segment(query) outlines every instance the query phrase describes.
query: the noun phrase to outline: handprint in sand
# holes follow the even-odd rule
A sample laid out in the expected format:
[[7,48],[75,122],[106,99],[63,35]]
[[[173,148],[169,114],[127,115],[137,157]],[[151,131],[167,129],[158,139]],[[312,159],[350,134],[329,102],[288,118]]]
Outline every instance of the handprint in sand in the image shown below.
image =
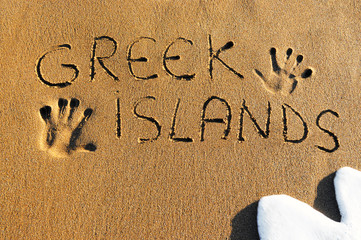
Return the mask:
[[303,55],[292,56],[293,51],[290,47],[286,52],[285,60],[281,66],[279,64],[276,57],[276,49],[271,47],[270,52],[271,60],[271,64],[272,68],[269,77],[264,77],[263,73],[256,69],[254,71],[257,76],[261,79],[264,86],[268,91],[274,94],[279,93],[283,95],[288,95],[292,93],[295,89],[300,79],[304,79],[308,78],[312,75],[313,71],[311,68],[307,68],[302,72],[300,69],[300,65],[303,60]]
[[74,151],[95,151],[96,147],[92,142],[85,145],[79,145],[78,141],[84,126],[94,111],[90,108],[87,108],[77,119],[73,119],[76,114],[80,101],[74,98],[71,99],[68,106],[68,100],[61,98],[58,101],[58,110],[53,112],[51,106],[45,106],[40,109],[40,114],[46,125],[46,130],[42,142],[44,149],[53,155],[59,157],[69,156]]

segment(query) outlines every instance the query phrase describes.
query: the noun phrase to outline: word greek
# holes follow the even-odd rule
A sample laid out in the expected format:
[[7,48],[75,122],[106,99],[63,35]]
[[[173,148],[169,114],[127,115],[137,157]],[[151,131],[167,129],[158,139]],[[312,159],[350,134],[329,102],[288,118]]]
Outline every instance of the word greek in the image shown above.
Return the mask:
[[[91,51],[90,64],[90,81],[94,80],[97,70],[96,66],[100,67],[107,74],[115,81],[120,81],[116,74],[112,71],[110,67],[106,65],[104,60],[108,59],[114,56],[117,50],[117,41],[108,36],[95,37],[94,39]],[[70,44],[63,44],[54,47],[45,53],[37,60],[36,67],[36,72],[39,80],[44,84],[50,87],[64,88],[71,85],[78,78],[80,70],[77,65],[71,63],[67,64],[61,64],[62,67],[73,71],[73,76],[68,80],[61,82],[57,82],[56,80],[46,79],[42,70],[42,66],[43,62],[48,55],[54,54],[58,51],[65,50],[70,50],[72,49]],[[137,80],[148,80],[158,78],[158,73],[154,73],[144,76],[137,73],[135,63],[144,63],[148,62],[148,58],[144,56],[133,57],[133,49],[144,42],[151,42],[156,44],[156,40],[154,38],[146,37],[141,37],[131,43],[128,47],[126,60],[128,64],[129,73]],[[165,48],[162,59],[162,66],[165,72],[176,79],[190,81],[195,77],[196,73],[182,73],[184,74],[176,73],[176,69],[171,69],[168,65],[168,61],[176,61],[181,59],[181,55],[169,55],[169,51],[177,44],[183,44],[193,46],[193,42],[191,40],[181,37],[177,38],[167,46]],[[213,79],[213,66],[215,61],[219,62],[222,65],[228,70],[240,78],[244,78],[242,74],[238,72],[228,64],[220,57],[221,53],[233,47],[234,43],[230,41],[216,51],[213,48],[211,34],[208,37],[209,56],[208,65],[207,67],[210,78]],[[98,47],[101,42],[107,42],[112,45],[112,49],[108,55],[98,55],[102,51]]]

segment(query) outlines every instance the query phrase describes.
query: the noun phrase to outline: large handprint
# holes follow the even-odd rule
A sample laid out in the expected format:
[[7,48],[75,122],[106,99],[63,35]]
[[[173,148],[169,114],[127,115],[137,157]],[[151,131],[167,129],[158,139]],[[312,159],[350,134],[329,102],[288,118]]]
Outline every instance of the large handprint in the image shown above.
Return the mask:
[[78,99],[72,98],[68,108],[68,102],[66,99],[60,98],[58,102],[59,111],[55,112],[52,112],[52,108],[49,106],[45,106],[40,109],[40,114],[46,125],[45,141],[43,143],[45,149],[49,151],[53,155],[59,157],[63,157],[68,155],[72,152],[76,150],[95,151],[97,147],[92,143],[87,143],[89,144],[79,146],[77,142],[81,134],[83,128],[85,124],[92,114],[93,110],[89,108],[85,110],[82,117],[78,121],[74,121],[73,117],[80,103]]
[[263,84],[268,91],[272,93],[280,93],[284,95],[288,95],[292,93],[295,89],[300,78],[304,79],[310,77],[313,72],[309,67],[300,74],[299,67],[300,64],[303,60],[303,56],[299,55],[295,58],[292,57],[293,50],[290,47],[286,52],[286,58],[282,66],[279,65],[276,56],[276,49],[271,47],[270,52],[272,69],[270,74],[267,79],[259,70],[255,69],[255,74],[262,80]]

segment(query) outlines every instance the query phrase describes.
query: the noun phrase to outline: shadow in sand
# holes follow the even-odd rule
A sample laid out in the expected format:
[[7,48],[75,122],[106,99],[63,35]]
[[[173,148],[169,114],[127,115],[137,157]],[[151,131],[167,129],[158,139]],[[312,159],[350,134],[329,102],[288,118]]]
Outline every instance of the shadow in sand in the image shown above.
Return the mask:
[[335,191],[334,187],[334,183],[333,181],[336,174],[337,173],[333,173],[321,180],[317,188],[317,196],[314,202],[314,208],[333,220],[336,221],[340,221],[341,217],[336,199]]
[[[229,240],[259,240],[257,225],[257,213],[258,201],[249,205],[238,213],[232,220],[232,230]],[[328,217],[336,221],[340,221],[341,218],[336,200],[333,180],[335,176],[335,173],[333,173],[321,180],[317,188],[317,195],[313,207]]]
[[233,219],[232,222],[232,231],[230,236],[230,240],[258,240],[260,239],[258,234],[257,225],[257,213],[258,201],[249,205],[238,213]]

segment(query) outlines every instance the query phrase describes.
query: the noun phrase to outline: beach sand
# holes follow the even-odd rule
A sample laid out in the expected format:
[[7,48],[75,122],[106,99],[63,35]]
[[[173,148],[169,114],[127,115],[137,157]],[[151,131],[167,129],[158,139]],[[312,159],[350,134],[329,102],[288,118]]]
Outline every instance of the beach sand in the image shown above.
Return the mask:
[[1,1],[0,7],[0,123],[0,239],[257,239],[256,210],[258,200],[266,195],[287,194],[308,204],[335,220],[339,217],[332,183],[333,173],[344,165],[361,170],[360,158],[361,134],[360,31],[361,5],[356,1],[270,1],[266,0],[220,1],[169,1],[165,0],[101,1]]

